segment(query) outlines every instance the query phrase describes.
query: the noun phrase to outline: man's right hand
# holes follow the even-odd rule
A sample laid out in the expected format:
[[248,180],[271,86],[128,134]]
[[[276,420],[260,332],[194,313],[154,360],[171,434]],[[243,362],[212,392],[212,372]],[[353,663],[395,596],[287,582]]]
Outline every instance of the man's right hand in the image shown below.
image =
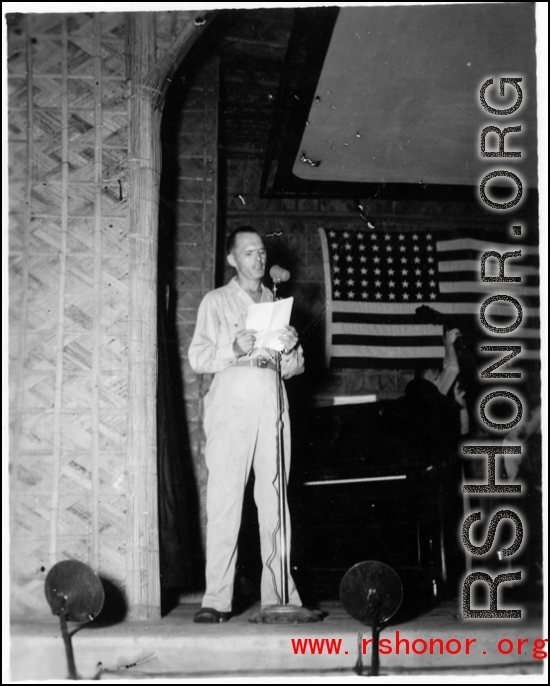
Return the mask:
[[254,348],[255,342],[255,336],[256,330],[244,329],[237,332],[233,345],[233,349],[237,357],[247,354]]

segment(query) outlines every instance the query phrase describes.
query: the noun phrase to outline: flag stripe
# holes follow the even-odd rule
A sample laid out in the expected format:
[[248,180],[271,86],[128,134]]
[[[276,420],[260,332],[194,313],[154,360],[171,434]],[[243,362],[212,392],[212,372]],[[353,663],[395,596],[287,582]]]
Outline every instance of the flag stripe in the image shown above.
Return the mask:
[[[469,273],[473,279],[480,278],[480,259],[474,260],[469,259],[451,260],[446,261],[440,259],[437,269],[441,272]],[[523,258],[521,265],[515,264],[513,259],[508,259],[505,263],[505,276],[511,276],[534,275],[539,276],[539,270],[537,266],[529,266],[523,264]],[[489,273],[491,266],[491,261],[487,259],[486,266],[486,276],[497,276],[498,274]]]
[[[364,303],[348,301],[333,301],[332,308],[334,312],[367,313],[395,315],[408,314],[415,316],[416,309],[422,305],[430,304],[442,314],[467,314],[479,316],[479,312],[483,299],[475,295],[468,303],[452,302],[452,298],[447,302],[428,303],[424,301],[413,303]],[[498,315],[511,317],[515,309],[512,305],[501,301],[495,301],[489,307],[490,317]],[[539,309],[534,307],[522,307],[524,317],[530,316],[539,317]]]
[[[538,309],[535,307],[536,303],[531,302],[531,296],[525,296],[529,301],[530,307],[527,307],[520,294],[515,295],[511,293],[501,292],[483,294],[463,292],[443,292],[438,296],[439,300],[435,303],[428,303],[420,301],[417,304],[430,304],[440,311],[440,303],[454,303],[459,295],[461,302],[455,304],[462,305],[472,304],[472,310],[477,309],[478,314],[481,306],[487,298],[495,296],[506,296],[515,298],[520,304],[524,313],[528,309],[530,315],[538,315]],[[498,300],[491,303],[490,307],[500,314],[512,314],[516,307],[510,303],[503,300]]]
[[[478,252],[470,250],[455,250],[439,254],[438,256],[438,261],[444,263],[448,261],[464,260],[468,259],[477,261],[479,267],[480,265],[483,252]],[[521,262],[522,265],[535,267],[539,266],[539,257],[537,253],[531,253],[524,256],[522,252],[522,257],[512,258],[507,258],[505,264],[510,265]],[[496,259],[492,259],[488,258],[486,264],[491,265]]]
[[[419,359],[424,363],[428,360],[432,360],[436,364],[440,364],[444,355],[444,346],[439,347],[435,346],[428,348],[409,348],[395,347],[391,348],[380,346],[364,346],[343,345],[339,346],[334,346],[333,358],[331,361],[331,366],[347,366],[335,364],[335,359],[352,359],[356,360],[360,359],[385,361],[387,366],[389,359],[396,359],[407,360],[408,364],[401,367],[411,369],[415,367],[414,360]],[[520,356],[513,358],[518,361],[523,360],[539,360],[539,353],[537,348],[530,349],[522,346],[521,358]],[[489,366],[494,361],[488,357],[486,366]]]
[[[505,270],[505,277],[518,277],[522,280],[515,282],[500,282],[480,281],[480,272],[462,271],[441,272],[439,275],[439,282],[442,283],[449,281],[455,281],[474,282],[477,278],[481,285],[503,288],[521,288],[525,286],[538,286],[540,280],[538,274],[526,275],[517,271]],[[498,274],[487,271],[485,277],[498,277]]]
[[[387,324],[398,325],[402,324],[419,325],[419,317],[416,315],[401,314],[395,315],[387,315],[364,312],[345,312],[333,311],[331,320],[334,330],[336,324],[340,322],[345,322],[361,324]],[[505,326],[513,323],[515,317],[496,315],[491,314],[491,323],[495,326]],[[540,319],[536,317],[524,317],[522,321],[521,328],[531,328],[535,330],[540,329]],[[459,322],[458,326],[475,323],[471,314],[463,315],[453,315],[453,321]]]
[[[384,357],[338,356],[334,354],[330,359],[330,368],[337,368],[374,369],[394,369],[411,370],[415,368],[415,361],[408,358],[397,357],[390,359]],[[423,366],[433,364],[434,367],[439,365],[441,361],[443,353],[439,354],[432,358],[421,357]],[[418,355],[415,359],[419,359]]]
[[415,337],[394,335],[390,336],[373,335],[341,334],[333,334],[332,341],[334,347],[346,345],[350,347],[359,346],[369,347],[370,346],[387,346],[384,350],[389,350],[393,346],[425,346],[426,348],[435,347],[443,348],[441,336],[427,336],[415,335]]
[[342,322],[340,323],[334,323],[332,328],[333,334],[341,334],[367,336],[394,336],[437,336],[441,338],[444,328],[440,325],[415,323],[410,325],[402,324],[391,324],[387,323],[381,324],[367,324]]
[[490,251],[496,251],[501,253],[522,250],[522,255],[533,254],[538,254],[539,250],[537,246],[531,246],[523,244],[515,246],[513,244],[496,242],[489,240],[481,240],[470,238],[460,238],[448,240],[440,240],[436,242],[437,252],[442,253],[459,250],[474,250],[483,253]]
[[[479,292],[484,293],[488,296],[500,293],[505,286],[508,294],[513,297],[530,296],[538,296],[539,289],[535,286],[525,286],[519,283],[509,283],[505,284],[491,282],[459,281],[442,281],[440,284],[440,293],[456,293]],[[493,292],[487,293],[490,288]]]
[[444,355],[444,345],[433,345],[425,347],[412,347],[409,339],[404,346],[398,345],[349,345],[345,344],[339,345],[333,345],[333,354],[338,357],[346,356],[357,357],[365,357],[382,358],[387,360],[399,357],[413,360],[419,358],[432,358],[441,361]]

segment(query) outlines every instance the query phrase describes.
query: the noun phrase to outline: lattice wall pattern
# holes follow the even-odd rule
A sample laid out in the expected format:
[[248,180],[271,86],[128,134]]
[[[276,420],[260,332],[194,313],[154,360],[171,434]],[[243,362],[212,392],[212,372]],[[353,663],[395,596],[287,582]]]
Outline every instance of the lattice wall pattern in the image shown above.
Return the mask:
[[81,559],[123,587],[125,575],[126,518],[126,472],[128,259],[127,184],[128,129],[126,71],[124,51],[125,17],[122,13],[96,14],[70,14],[17,15],[9,23],[10,271],[10,363],[12,451],[12,559],[14,611],[45,610],[43,579],[54,562],[67,558]]

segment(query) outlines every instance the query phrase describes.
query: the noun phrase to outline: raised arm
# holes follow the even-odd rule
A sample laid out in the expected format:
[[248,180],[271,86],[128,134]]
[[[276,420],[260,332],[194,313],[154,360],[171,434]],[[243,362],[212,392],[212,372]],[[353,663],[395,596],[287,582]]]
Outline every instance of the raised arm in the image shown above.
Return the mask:
[[445,352],[445,356],[443,362],[443,369],[435,383],[439,391],[444,395],[448,393],[459,372],[459,367],[458,360],[454,344],[457,339],[461,334],[459,329],[455,328],[447,331],[444,338]]

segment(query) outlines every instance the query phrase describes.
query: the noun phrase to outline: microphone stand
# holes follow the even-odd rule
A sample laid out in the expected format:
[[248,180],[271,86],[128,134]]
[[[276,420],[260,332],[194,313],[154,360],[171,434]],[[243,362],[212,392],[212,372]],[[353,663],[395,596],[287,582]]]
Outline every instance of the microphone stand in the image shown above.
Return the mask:
[[[304,607],[289,604],[289,596],[288,585],[290,574],[286,513],[287,509],[283,425],[284,399],[281,366],[281,351],[275,351],[276,375],[276,447],[279,525],[281,592],[279,598],[279,604],[275,605],[264,606],[248,620],[254,623],[307,623],[320,621],[322,615],[313,612]],[[276,300],[277,285],[281,283],[280,277],[277,280],[273,279],[273,288],[274,300]]]

